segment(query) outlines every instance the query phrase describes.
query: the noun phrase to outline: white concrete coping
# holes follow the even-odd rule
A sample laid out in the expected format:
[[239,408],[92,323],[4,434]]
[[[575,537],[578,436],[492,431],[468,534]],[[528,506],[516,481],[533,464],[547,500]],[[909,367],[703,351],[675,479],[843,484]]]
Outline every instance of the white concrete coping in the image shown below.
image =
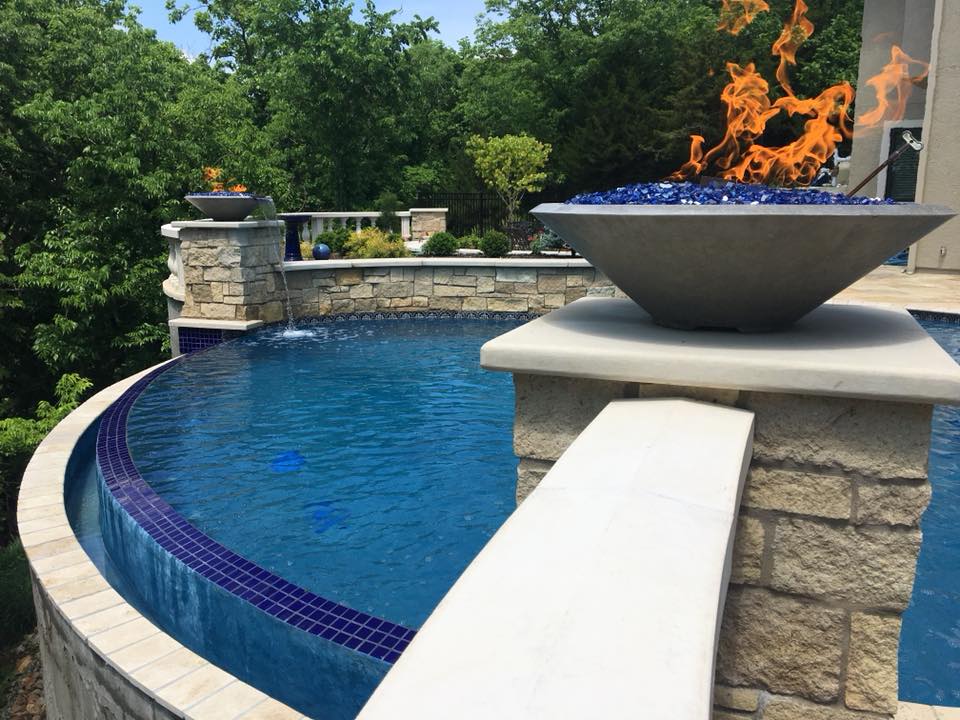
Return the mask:
[[761,334],[714,331],[684,331],[658,327],[643,310],[629,299],[584,298],[487,342],[481,350],[481,366],[492,370],[647,383],[942,404],[960,404],[960,366],[932,339],[906,310],[839,304],[825,304],[785,331]]
[[444,213],[448,212],[448,207],[440,207],[438,208],[410,208],[410,212],[427,212]]
[[[356,218],[371,219],[379,218],[382,214],[380,211],[305,211],[303,212],[291,212],[279,213],[277,217],[300,216],[313,218],[332,219],[352,219]],[[398,210],[393,214],[397,217],[410,217],[411,210]]]
[[364,268],[431,267],[453,267],[536,268],[540,269],[585,268],[593,267],[585,260],[580,258],[550,259],[462,257],[414,257],[412,258],[320,260],[286,261],[282,265],[286,272],[309,270]]
[[617,400],[609,404],[575,441],[464,572],[387,675],[359,716],[361,720],[426,720],[512,718],[532,720],[644,718],[648,720],[710,720],[715,657],[728,581],[740,495],[752,453],[753,413],[686,400]]
[[276,220],[254,220],[232,221],[215,221],[208,219],[197,220],[175,221],[168,225],[173,229],[195,228],[204,229],[238,229],[275,228],[283,225],[282,221]]
[[22,543],[40,592],[84,644],[127,681],[176,715],[197,720],[286,720],[303,719],[303,715],[245,683],[197,655],[149,621],[112,588],[81,547],[69,523],[64,503],[64,487],[67,465],[74,446],[91,424],[139,378],[156,368],[149,368],[99,392],[59,423],[35,451],[24,474],[18,500],[17,520]]
[[168,326],[176,328],[215,329],[233,331],[238,331],[245,332],[262,326],[265,324],[263,320],[238,320],[206,319],[182,317],[168,321]]
[[180,234],[180,227],[176,227],[172,224],[169,223],[161,226],[161,236],[168,238],[178,239]]

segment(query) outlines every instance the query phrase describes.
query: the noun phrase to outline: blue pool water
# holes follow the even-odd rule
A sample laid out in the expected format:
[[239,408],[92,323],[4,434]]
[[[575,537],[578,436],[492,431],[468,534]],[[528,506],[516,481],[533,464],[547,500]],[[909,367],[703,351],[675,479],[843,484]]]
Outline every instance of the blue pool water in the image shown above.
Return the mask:
[[145,480],[182,515],[218,542],[297,585],[348,606],[409,627],[419,627],[457,577],[514,508],[515,460],[512,451],[512,383],[509,374],[488,372],[479,367],[479,348],[485,341],[516,326],[517,322],[414,319],[316,323],[307,337],[285,338],[281,329],[272,328],[202,353],[159,376],[138,399],[128,421],[128,446]]
[[[181,513],[215,539],[287,579],[350,606],[416,628],[514,506],[515,463],[511,445],[513,390],[508,374],[484,372],[478,366],[479,346],[520,323],[441,320],[388,320],[312,325],[311,336],[285,340],[281,330],[269,329],[194,356],[160,376],[138,400],[130,416],[128,442],[145,479]],[[933,500],[923,520],[924,539],[913,598],[905,617],[901,642],[901,698],[921,702],[960,706],[960,437],[960,410],[937,408],[930,462]],[[82,543],[111,581],[149,617],[152,609],[137,601],[136,579],[125,578],[112,564],[99,535],[97,485],[90,443],[84,442],[71,462],[68,508]],[[303,683],[310,698],[324,694],[343,715],[292,703],[318,717],[351,717],[373,689],[379,671],[353,667],[355,682],[344,682],[352,651],[325,649]],[[212,629],[177,632],[176,618],[154,618],[182,641],[209,656],[220,640]],[[960,325],[925,321],[921,324],[960,361]],[[267,691],[296,682],[286,667],[278,678],[253,667],[239,674]],[[338,697],[321,692],[320,664],[331,668],[330,688]],[[283,635],[283,642],[296,643],[303,632]]]
[[[939,407],[935,410],[929,467],[929,475],[933,488],[932,500],[921,521],[923,539],[911,603],[904,617],[900,648],[900,695],[902,699],[929,704],[960,706],[960,409]],[[960,324],[924,320],[920,324],[960,363]]]

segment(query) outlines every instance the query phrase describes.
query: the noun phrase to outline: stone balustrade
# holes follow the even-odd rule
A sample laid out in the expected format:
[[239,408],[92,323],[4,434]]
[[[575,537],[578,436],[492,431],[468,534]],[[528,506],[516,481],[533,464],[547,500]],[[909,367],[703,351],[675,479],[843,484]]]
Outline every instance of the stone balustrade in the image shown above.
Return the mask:
[[[302,228],[302,238],[316,237],[321,233],[341,228],[349,228],[358,233],[364,227],[374,224],[381,214],[376,211],[331,211],[327,212],[306,212],[298,214],[311,216],[310,223]],[[437,232],[445,231],[447,208],[414,208],[404,211],[399,211],[395,214],[400,221],[400,234],[405,241],[420,241]]]

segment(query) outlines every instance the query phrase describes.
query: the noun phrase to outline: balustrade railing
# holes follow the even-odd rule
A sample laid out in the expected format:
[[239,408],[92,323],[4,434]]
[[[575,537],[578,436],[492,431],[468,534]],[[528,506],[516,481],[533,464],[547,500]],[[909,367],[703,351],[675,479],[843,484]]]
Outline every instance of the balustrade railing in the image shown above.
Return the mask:
[[[323,232],[331,231],[340,227],[350,228],[359,233],[363,227],[374,224],[381,214],[376,211],[352,211],[338,212],[312,212],[298,213],[304,215],[309,215],[311,219],[309,224],[305,223],[301,233],[305,236],[309,233],[313,238]],[[411,211],[400,211],[395,214],[400,220],[400,233],[404,240],[412,239],[411,224]]]

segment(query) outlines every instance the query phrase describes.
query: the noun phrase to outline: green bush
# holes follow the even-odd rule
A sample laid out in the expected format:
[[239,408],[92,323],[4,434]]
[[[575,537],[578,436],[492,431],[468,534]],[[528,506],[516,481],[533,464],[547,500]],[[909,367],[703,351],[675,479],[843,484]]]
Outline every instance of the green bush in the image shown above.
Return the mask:
[[321,233],[317,237],[315,243],[323,243],[329,246],[332,253],[343,254],[344,248],[350,237],[352,231],[344,226],[339,228]]
[[344,256],[348,258],[389,258],[404,257],[410,254],[406,248],[399,234],[385,232],[375,227],[362,228],[361,233],[351,233],[344,247]]
[[459,241],[451,234],[447,232],[437,232],[430,236],[423,246],[422,251],[424,255],[441,257],[452,256],[456,254],[459,247]]
[[388,192],[383,192],[374,202],[374,207],[380,214],[375,223],[376,227],[386,232],[396,232],[400,230],[400,222],[397,213],[401,208],[401,204],[398,198],[394,193]]
[[560,236],[548,229],[546,229],[538,235],[531,244],[531,249],[534,254],[539,254],[546,250],[559,250],[563,248],[565,244]]
[[27,562],[22,546],[18,540],[0,549],[0,647],[10,645],[18,641],[35,626],[35,613],[32,598],[31,585]]
[[471,249],[479,249],[481,238],[475,233],[471,233],[460,238],[459,243],[460,248]]
[[504,233],[497,231],[488,231],[483,237],[480,242],[480,249],[485,256],[494,258],[506,256],[510,249],[510,243],[508,238]]

